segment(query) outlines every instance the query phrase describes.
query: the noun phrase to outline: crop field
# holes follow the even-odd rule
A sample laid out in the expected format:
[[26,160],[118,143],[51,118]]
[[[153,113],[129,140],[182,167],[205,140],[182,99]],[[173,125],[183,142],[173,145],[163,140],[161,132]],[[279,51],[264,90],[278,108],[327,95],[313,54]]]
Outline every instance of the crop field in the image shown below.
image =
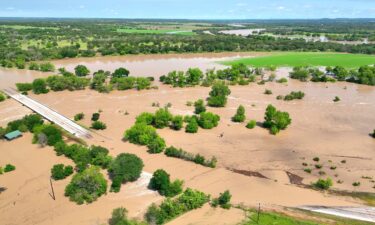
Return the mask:
[[297,66],[342,66],[346,68],[354,68],[359,67],[364,65],[368,65],[375,64],[375,56],[370,55],[354,54],[330,53],[304,53],[291,52],[287,53],[278,53],[272,54],[268,56],[264,56],[251,58],[243,58],[238,60],[223,62],[223,64],[228,65],[232,65],[238,63],[244,63],[245,65],[249,65],[257,67],[278,66],[292,67]]
[[161,29],[163,30],[151,29],[137,29],[125,28],[121,28],[116,30],[119,32],[124,33],[145,34],[167,34],[186,35],[194,35],[197,33],[195,33],[190,30],[167,30]]

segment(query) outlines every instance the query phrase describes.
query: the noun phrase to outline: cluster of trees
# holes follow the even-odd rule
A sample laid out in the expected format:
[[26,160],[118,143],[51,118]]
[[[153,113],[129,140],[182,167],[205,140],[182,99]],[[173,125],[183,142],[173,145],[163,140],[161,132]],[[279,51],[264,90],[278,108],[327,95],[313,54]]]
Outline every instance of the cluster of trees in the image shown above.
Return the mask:
[[300,91],[292,91],[292,92],[284,96],[281,95],[277,96],[278,101],[279,100],[283,99],[285,101],[291,101],[296,99],[300,100],[304,98],[305,94],[304,92]]
[[[96,20],[88,21],[47,21],[12,22],[6,21],[5,25],[27,25],[28,29],[15,29],[11,27],[3,28],[0,37],[0,65],[10,67],[17,66],[21,68],[26,62],[53,59],[81,57],[92,57],[96,55],[154,54],[159,53],[169,53],[237,51],[328,51],[375,54],[375,47],[371,44],[349,45],[329,42],[307,42],[303,39],[278,38],[269,36],[255,35],[244,37],[233,35],[225,35],[212,30],[217,35],[207,35],[197,32],[199,35],[190,36],[161,34],[139,34],[118,32],[117,28],[125,26],[123,21],[100,21]],[[312,33],[331,32],[337,29],[336,25],[331,24],[322,26],[317,24],[299,25],[295,28],[290,25],[273,24],[271,28],[266,27],[272,32],[308,32]],[[362,22],[348,28],[340,28],[342,36],[352,39],[356,37],[366,37],[372,40],[374,36],[373,31],[373,25]],[[68,46],[59,44],[62,41],[69,42]],[[28,45],[28,42],[35,42],[35,45]],[[215,25],[223,27],[220,23]],[[126,24],[133,27],[133,24]]]
[[135,181],[139,178],[142,172],[142,170],[144,166],[143,162],[140,158],[133,154],[123,153],[121,153],[111,162],[109,166],[108,171],[112,180],[111,191],[115,192],[119,192],[123,183]]
[[90,203],[94,202],[99,197],[107,192],[107,181],[104,177],[99,168],[100,167],[92,166],[83,171],[74,175],[70,183],[66,186],[65,191],[65,196],[69,196],[70,200],[76,202],[77,204]]
[[214,84],[216,80],[229,81],[233,85],[238,84],[243,85],[247,85],[251,82],[255,82],[255,75],[260,75],[261,70],[257,68],[252,70],[245,65],[241,63],[233,65],[229,68],[221,70],[209,70],[204,73],[198,68],[189,68],[186,72],[180,71],[173,71],[167,74],[160,77],[160,81],[165,84],[171,85],[174,87],[186,87],[199,85],[206,86],[210,86]]
[[335,67],[326,67],[324,72],[316,68],[304,67],[294,67],[292,72],[290,72],[290,77],[293,79],[297,79],[301,81],[306,81],[310,80],[314,82],[335,82],[336,80],[340,81],[344,81],[375,86],[375,66],[363,66],[358,69],[353,69],[349,70],[341,66],[337,66]]
[[194,155],[194,154],[187,152],[180,148],[180,149],[171,146],[167,148],[166,148],[164,154],[169,157],[179,158],[184,160],[193,162],[200,165],[208,167],[215,168],[217,163],[217,159],[214,157],[210,158],[212,159],[207,159],[199,154]]
[[183,189],[182,187],[183,185],[183,181],[179,180],[178,179],[172,182],[171,183],[170,176],[166,171],[162,169],[159,169],[154,172],[152,177],[148,186],[150,189],[158,191],[160,195],[162,195],[168,197],[173,197],[181,193]]
[[317,182],[313,183],[313,186],[319,189],[324,190],[328,190],[333,184],[332,179],[330,178],[326,178],[328,179],[319,179]]
[[212,87],[211,91],[209,92],[209,96],[207,100],[209,106],[214,107],[223,107],[226,105],[227,101],[227,96],[230,95],[231,92],[229,88],[225,83],[221,82],[216,82]]
[[63,140],[63,137],[61,129],[56,126],[52,124],[43,124],[33,128],[33,132],[34,134],[33,139],[33,143],[37,143],[41,145],[41,146],[50,145],[48,146],[53,146],[57,143]]
[[269,129],[270,129],[271,134],[275,135],[281,131],[279,130],[283,130],[287,128],[287,126],[291,124],[291,119],[289,115],[289,113],[285,112],[279,111],[273,106],[272,105],[268,105],[266,109],[265,116],[265,120],[263,124],[263,126]]
[[68,165],[69,166],[65,166],[62,164],[57,164],[53,166],[51,170],[51,177],[55,180],[60,180],[64,179],[72,174],[73,174],[74,171],[72,166]]
[[[29,70],[33,70],[45,72],[53,72],[55,71],[55,67],[52,63],[48,62],[42,63],[39,64],[35,62],[31,62],[29,65]],[[18,66],[16,66],[20,69],[24,69]]]
[[210,197],[204,193],[199,191],[188,188],[181,195],[174,199],[166,198],[158,207],[156,204],[152,204],[148,209],[145,216],[147,221],[151,224],[164,224],[176,217],[194,209],[201,208],[204,204],[208,202]]
[[7,124],[6,128],[1,128],[0,126],[0,138],[4,138],[2,137],[7,133],[17,130],[21,131],[22,132],[28,132],[26,131],[32,132],[34,131],[34,127],[36,127],[42,125],[44,122],[42,118],[39,115],[35,114],[25,115],[22,119],[20,119],[12,121]]
[[91,165],[97,166],[102,168],[107,169],[112,161],[112,157],[108,155],[109,151],[105,148],[100,146],[95,146],[87,147],[82,145],[76,144],[68,145],[62,141],[60,141],[54,145],[54,150],[58,156],[63,155],[68,158],[72,159],[76,165],[76,170],[80,172],[83,171]]

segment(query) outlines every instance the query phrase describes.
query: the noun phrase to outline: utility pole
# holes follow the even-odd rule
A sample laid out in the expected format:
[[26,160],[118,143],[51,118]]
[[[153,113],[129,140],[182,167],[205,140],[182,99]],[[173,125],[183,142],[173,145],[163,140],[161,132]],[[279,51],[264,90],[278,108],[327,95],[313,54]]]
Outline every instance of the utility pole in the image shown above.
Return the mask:
[[260,212],[260,202],[258,206],[257,217],[257,224],[259,224]]
[[53,187],[52,180],[50,177],[50,184],[52,192],[52,195],[51,196],[54,201],[56,199],[55,196],[55,195]]

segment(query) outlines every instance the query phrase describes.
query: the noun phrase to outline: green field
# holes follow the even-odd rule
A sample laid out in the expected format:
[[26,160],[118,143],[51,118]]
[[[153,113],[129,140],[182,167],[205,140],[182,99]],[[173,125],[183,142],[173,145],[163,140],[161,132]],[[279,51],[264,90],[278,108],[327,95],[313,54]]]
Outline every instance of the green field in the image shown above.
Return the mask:
[[190,30],[173,30],[159,29],[161,30],[155,29],[138,29],[120,28],[122,29],[117,29],[117,32],[125,33],[144,34],[167,34],[186,35],[194,35],[197,33],[195,33]]
[[239,63],[243,63],[246,65],[258,67],[276,66],[279,67],[286,66],[284,67],[305,66],[342,66],[346,68],[355,68],[360,66],[367,65],[375,64],[375,56],[371,55],[353,54],[327,53],[312,53],[289,52],[287,53],[275,53],[267,56],[263,56],[251,58],[244,58],[232,61],[223,62],[223,64],[228,65]]

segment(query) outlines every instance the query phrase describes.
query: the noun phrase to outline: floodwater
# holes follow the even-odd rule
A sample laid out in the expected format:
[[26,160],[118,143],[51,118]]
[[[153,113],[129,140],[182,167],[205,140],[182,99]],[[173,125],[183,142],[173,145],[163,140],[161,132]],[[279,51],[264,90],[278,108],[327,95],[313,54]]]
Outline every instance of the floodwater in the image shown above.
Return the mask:
[[219,33],[227,34],[231,35],[246,36],[257,34],[259,34],[261,32],[267,30],[265,29],[239,29],[235,30],[227,30],[219,31]]
[[[237,53],[229,52],[231,53],[213,53],[191,54],[169,54],[147,55],[108,56],[104,57],[79,58],[56,60],[51,62],[55,65],[56,69],[64,67],[69,71],[74,72],[74,68],[79,64],[87,66],[92,73],[100,69],[107,70],[112,72],[119,67],[126,67],[130,72],[130,76],[152,76],[157,78],[174,70],[180,70],[185,71],[191,67],[198,67],[204,71],[208,69],[221,69],[226,67],[216,62],[235,59],[241,57],[252,57],[264,54],[259,52]],[[0,68],[0,89],[10,87],[14,87],[15,83],[24,82],[32,82],[35,78],[46,77],[54,73],[44,73],[35,71]]]

